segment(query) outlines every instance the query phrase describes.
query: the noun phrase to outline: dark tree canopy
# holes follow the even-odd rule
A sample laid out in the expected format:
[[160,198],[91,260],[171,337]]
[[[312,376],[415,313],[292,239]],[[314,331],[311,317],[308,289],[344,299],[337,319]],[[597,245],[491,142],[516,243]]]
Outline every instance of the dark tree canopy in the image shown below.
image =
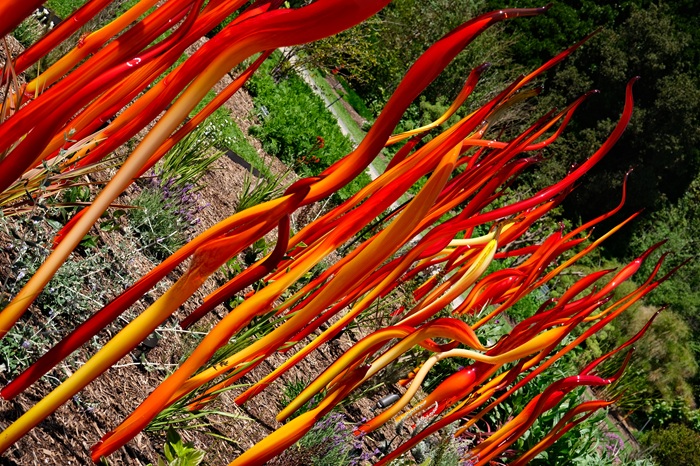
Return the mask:
[[[572,223],[588,220],[613,207],[619,200],[625,175],[631,167],[625,211],[597,230],[602,232],[634,211],[645,209],[633,228],[626,228],[607,241],[604,250],[605,260],[629,260],[659,240],[670,239],[667,249],[679,252],[668,258],[666,271],[687,259],[691,261],[647,301],[650,306],[668,305],[690,327],[694,358],[698,361],[700,344],[700,321],[697,310],[700,300],[700,272],[697,258],[700,170],[700,30],[697,26],[698,0],[661,1],[641,0],[565,0],[555,2],[546,15],[503,22],[490,30],[467,48],[406,113],[403,130],[424,124],[442,113],[473,67],[487,61],[493,64],[483,76],[473,98],[481,101],[509,84],[517,74],[529,71],[591,33],[600,30],[585,45],[534,85],[543,86],[542,94],[528,102],[522,114],[542,115],[554,107],[561,108],[592,88],[601,90],[580,108],[564,135],[545,152],[546,160],[520,180],[519,188],[531,190],[551,185],[592,154],[612,130],[622,111],[625,85],[634,76],[642,77],[634,86],[635,110],[629,128],[613,150],[581,182],[587,188],[575,190],[567,199],[563,214]],[[480,13],[501,8],[542,6],[547,1],[531,0],[396,0],[372,21],[306,50],[323,67],[344,74],[367,103],[382,102],[398,83],[406,68],[435,40],[464,21]],[[496,130],[518,134],[531,119],[520,119],[514,114]],[[700,393],[700,381],[694,379],[696,399]],[[469,101],[460,114],[469,112]]]

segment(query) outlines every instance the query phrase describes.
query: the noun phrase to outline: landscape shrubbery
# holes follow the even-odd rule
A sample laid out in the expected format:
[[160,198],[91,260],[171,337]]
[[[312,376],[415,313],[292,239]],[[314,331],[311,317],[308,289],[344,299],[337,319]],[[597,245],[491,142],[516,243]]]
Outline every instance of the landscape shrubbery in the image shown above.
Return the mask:
[[644,436],[644,442],[651,450],[654,458],[660,466],[668,466],[681,464],[692,465],[694,466],[700,464],[700,434],[686,426],[681,424],[672,424],[663,429],[653,431]]

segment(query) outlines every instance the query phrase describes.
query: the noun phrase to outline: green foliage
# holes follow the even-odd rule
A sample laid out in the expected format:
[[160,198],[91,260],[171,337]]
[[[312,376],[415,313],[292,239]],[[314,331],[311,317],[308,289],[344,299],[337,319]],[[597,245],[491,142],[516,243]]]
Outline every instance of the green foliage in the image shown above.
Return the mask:
[[621,451],[610,450],[607,446],[605,449],[599,449],[585,455],[574,458],[571,464],[575,466],[655,466],[656,464],[651,458],[645,457],[640,457],[639,453],[625,449]]
[[652,431],[643,437],[643,443],[652,449],[651,454],[660,466],[673,466],[680,465],[695,466],[700,465],[700,434],[681,424],[674,424],[665,429]]
[[[366,103],[383,103],[398,85],[407,68],[423,52],[439,38],[485,8],[485,2],[481,0],[432,0],[428,1],[408,0],[395,0],[374,18],[335,37],[323,40],[305,47],[305,51],[313,57],[311,61],[329,71],[335,70],[344,75]],[[461,53],[424,93],[428,101],[433,102],[441,95],[447,96],[449,100],[457,94],[471,68],[487,61],[495,64],[490,75],[500,82],[503,78],[503,73],[514,77],[518,71],[508,65],[507,51],[511,43],[498,33],[497,28],[488,30],[475,40],[475,44]]]
[[[663,411],[657,411],[659,402],[663,400],[671,404],[679,403],[687,407],[695,406],[691,381],[698,371],[698,362],[689,342],[692,336],[689,328],[679,316],[667,309],[661,313],[643,338],[636,344],[637,350],[628,369],[622,377],[609,391],[609,396],[623,395],[619,404],[626,410],[643,410],[652,421],[651,426],[662,425],[672,419],[664,419]],[[626,340],[636,333],[654,313],[655,309],[647,307],[642,307],[631,314],[623,314],[619,323],[618,344]],[[601,370],[606,374],[611,374],[619,367],[620,359],[616,358],[605,364]]]
[[[665,310],[656,320],[645,336],[637,345],[639,357],[644,359],[644,370],[653,388],[661,393],[662,397],[666,399],[680,398],[690,405],[694,404],[692,390],[686,381],[698,373],[698,364],[688,344],[691,337],[691,330],[675,313]],[[628,329],[639,328],[641,323],[651,316],[653,309],[642,308],[634,314]]]
[[[198,466],[204,462],[205,451],[198,449],[190,442],[184,443],[179,434],[171,428],[166,431],[166,441],[164,445],[164,459],[159,456],[157,464],[149,463],[149,466]],[[109,466],[109,462],[103,457],[100,462],[104,466]]]
[[209,168],[223,153],[217,146],[225,144],[226,140],[223,130],[210,120],[199,126],[171,149],[161,160],[155,168],[156,173],[162,184],[168,183],[177,188],[182,188],[188,185],[195,186]]
[[201,464],[204,459],[205,452],[194,447],[191,442],[184,443],[178,433],[173,429],[169,429],[166,434],[166,442],[164,446],[164,452],[165,460],[159,459],[158,466],[197,466]]
[[74,185],[62,190],[60,195],[62,204],[66,205],[58,209],[58,220],[63,224],[67,223],[73,215],[80,210],[79,203],[85,203],[91,200],[91,195],[90,189],[88,186],[80,185]]
[[234,151],[266,177],[270,177],[273,176],[267,165],[260,156],[257,151],[248,141],[240,128],[234,123],[230,129],[231,143],[227,146]]
[[[546,14],[523,21],[509,21],[504,24],[505,32],[511,34],[515,34],[519,37],[511,46],[515,59],[529,68],[536,68],[576,40],[582,38],[600,26],[611,25],[619,15],[627,9],[632,2],[624,1],[611,5],[590,0],[564,1],[553,3]],[[533,0],[519,0],[506,6],[513,7],[540,7],[544,5]],[[495,0],[487,0],[481,11],[498,10],[504,6],[502,2]]]
[[[597,448],[597,439],[602,436],[597,425],[606,415],[605,411],[601,411],[571,430],[546,450],[533,459],[530,464],[538,466],[561,465],[571,464],[574,459],[588,455]],[[540,415],[530,428],[512,447],[517,451],[527,451],[533,447],[550,431],[569,409],[582,402],[583,390],[575,390],[569,394],[554,408]],[[520,412],[528,401],[545,390],[547,386],[562,376],[574,373],[571,367],[567,367],[566,361],[562,361],[555,364],[555,371],[549,374],[542,374],[511,397],[512,399],[499,408],[495,413],[504,422],[509,416]]]
[[352,144],[341,132],[336,122],[319,97],[314,94],[301,78],[293,73],[277,84],[270,74],[275,59],[279,56],[275,55],[264,63],[260,70],[248,83],[248,88],[253,96],[261,125],[251,127],[251,133],[260,139],[267,152],[280,158],[283,162],[296,167],[301,173],[313,175],[317,174],[332,163],[338,160],[352,150]]
[[37,42],[45,32],[45,27],[33,16],[28,16],[13,32],[13,36],[26,48]]
[[371,182],[370,176],[363,172],[338,191],[337,195],[341,200],[345,200],[349,198],[365,186]]
[[648,419],[645,423],[650,428],[657,428],[667,427],[671,424],[681,423],[688,426],[697,432],[700,432],[700,410],[689,408],[685,402],[677,399],[672,401],[660,400],[654,400],[652,408],[648,415]]
[[[379,55],[377,45],[382,43],[380,35],[382,21],[377,15],[364,22],[337,35],[312,43],[303,45],[298,55],[302,64],[308,68],[319,68],[327,72],[337,73],[339,71],[351,80],[354,88],[359,86],[371,88],[377,85],[378,81],[373,73],[378,69],[386,67],[395,69],[396,63],[387,63],[382,59],[387,58]],[[383,89],[375,89],[381,93]]]
[[86,3],[86,0],[46,0],[46,6],[50,9],[59,17],[63,19],[67,18],[72,12],[76,10]]
[[[609,154],[587,175],[586,183],[599,188],[591,190],[575,190],[565,203],[568,217],[588,219],[616,204],[624,173],[631,167],[635,167],[629,182],[627,213],[644,208],[654,210],[662,209],[667,201],[674,202],[681,197],[700,169],[700,135],[697,131],[700,108],[700,77],[694,64],[683,60],[686,49],[698,49],[699,44],[690,42],[692,36],[679,27],[673,7],[667,4],[657,5],[644,2],[623,2],[620,8],[598,6],[587,0],[583,6],[569,2],[558,4],[546,15],[529,21],[508,23],[511,28],[535,28],[539,32],[528,41],[536,48],[544,44],[539,35],[549,38],[548,55],[567,46],[574,37],[581,37],[598,26],[608,26],[564,63],[545,83],[547,91],[539,100],[538,113],[543,113],[553,106],[561,106],[590,89],[601,89],[601,96],[595,96],[580,109],[564,136],[552,149],[553,155],[529,181],[539,188],[561,178],[570,165],[580,163],[597,148],[613,127],[622,109],[622,96],[620,91],[633,76],[642,76],[634,86],[635,108],[632,120],[625,134]],[[607,248],[619,256],[624,254],[629,233],[622,233]],[[566,36],[559,40],[541,23],[555,20]],[[543,54],[527,49],[518,56],[518,61],[541,60]],[[569,18],[565,23],[557,15]]]
[[526,295],[520,299],[507,310],[507,314],[518,322],[526,319],[534,315],[543,303],[544,303],[545,299],[541,299],[542,293],[537,290]]
[[[192,394],[174,403],[159,413],[148,425],[145,430],[149,432],[159,432],[166,431],[168,434],[176,428],[182,430],[194,430],[221,439],[236,443],[231,439],[223,437],[208,419],[215,416],[219,419],[226,418],[242,420],[250,420],[250,419],[235,413],[231,413],[217,409],[191,409],[190,404],[199,401],[199,397]],[[238,389],[244,385],[235,384],[220,391]]]
[[[307,382],[297,378],[286,382],[285,382],[280,396],[279,403],[280,408],[282,409],[291,403],[307,386]],[[312,399],[292,414],[289,418],[292,419],[312,409],[317,402]]]
[[[276,60],[280,59],[279,54],[275,54],[262,65],[260,71],[253,76],[247,85],[253,97],[261,124],[250,128],[251,134],[260,139],[266,152],[279,158],[288,165],[292,166],[300,176],[315,176],[348,153],[353,149],[352,143],[342,133],[335,120],[322,101],[298,75],[291,73],[278,83],[270,74]],[[340,198],[344,200],[370,181],[369,177],[363,173],[339,191]]]
[[[630,251],[642,250],[660,241],[667,240],[665,248],[675,252],[666,258],[666,270],[678,266],[686,260],[691,260],[681,268],[666,282],[660,286],[658,292],[652,294],[646,299],[649,303],[658,306],[667,304],[687,321],[696,335],[700,328],[700,320],[696,311],[700,304],[700,263],[697,259],[698,243],[697,233],[700,229],[700,213],[697,209],[700,204],[700,177],[689,186],[685,194],[678,202],[644,219],[636,228],[630,244]],[[644,264],[643,273],[649,273],[653,267],[653,263]]]

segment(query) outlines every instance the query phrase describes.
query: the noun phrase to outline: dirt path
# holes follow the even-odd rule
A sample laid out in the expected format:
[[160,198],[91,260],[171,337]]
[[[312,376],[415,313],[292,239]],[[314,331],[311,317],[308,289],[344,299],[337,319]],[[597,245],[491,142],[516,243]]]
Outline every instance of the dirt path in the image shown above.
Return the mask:
[[305,68],[297,68],[302,78],[313,91],[316,94],[323,100],[326,105],[326,108],[333,114],[342,133],[352,141],[355,146],[360,142],[354,137],[346,123],[340,116],[335,104],[343,99],[336,93],[332,101],[317,85],[307,69]]

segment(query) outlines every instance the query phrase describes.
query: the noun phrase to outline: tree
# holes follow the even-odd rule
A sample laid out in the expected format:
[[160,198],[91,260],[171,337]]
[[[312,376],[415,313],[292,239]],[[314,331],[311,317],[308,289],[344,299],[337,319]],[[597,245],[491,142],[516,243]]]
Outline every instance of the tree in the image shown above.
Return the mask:
[[[355,89],[368,102],[384,103],[398,84],[408,64],[412,63],[434,42],[460,24],[486,9],[486,2],[482,0],[395,0],[374,18],[337,36],[304,47],[304,52],[311,61],[329,71],[340,72],[347,76]],[[491,79],[498,74],[498,84],[509,82],[522,68],[513,69],[508,50],[515,40],[504,40],[498,26],[484,32],[471,47],[461,53],[457,57],[423,94],[426,100],[434,104],[440,95],[449,99],[455,96],[472,68],[486,62],[493,62],[494,66],[490,71]],[[494,90],[499,86],[493,83],[482,87]]]
[[658,305],[668,304],[688,321],[695,335],[700,331],[700,318],[697,314],[697,310],[700,305],[700,264],[697,260],[698,242],[697,233],[700,229],[700,213],[698,209],[700,202],[700,178],[696,178],[678,203],[654,214],[638,225],[632,238],[629,249],[639,249],[663,240],[668,240],[667,245],[676,252],[667,258],[668,268],[681,265],[685,260],[691,260],[678,270],[669,281],[661,285],[659,293],[648,298],[651,303]]
[[[609,209],[615,201],[626,172],[634,168],[629,184],[629,200],[627,208],[628,213],[644,208],[653,212],[681,197],[700,170],[700,136],[698,115],[700,111],[700,80],[694,64],[683,60],[687,50],[696,46],[690,42],[691,36],[676,27],[674,14],[668,7],[653,4],[643,9],[632,5],[626,18],[621,13],[611,25],[593,38],[560,70],[549,76],[545,83],[545,92],[540,101],[542,113],[551,107],[563,105],[590,89],[600,89],[602,95],[592,97],[580,110],[559,144],[552,151],[553,156],[530,181],[539,187],[561,177],[571,165],[577,164],[594,151],[619,114],[622,103],[617,92],[632,75],[643,77],[635,86],[635,113],[625,136],[615,148],[587,177],[586,183],[598,188],[575,191],[565,205],[568,217],[590,219],[602,205]],[[619,256],[627,252],[626,243],[629,237],[622,234],[614,245],[613,252]],[[529,57],[518,57],[525,62]]]

